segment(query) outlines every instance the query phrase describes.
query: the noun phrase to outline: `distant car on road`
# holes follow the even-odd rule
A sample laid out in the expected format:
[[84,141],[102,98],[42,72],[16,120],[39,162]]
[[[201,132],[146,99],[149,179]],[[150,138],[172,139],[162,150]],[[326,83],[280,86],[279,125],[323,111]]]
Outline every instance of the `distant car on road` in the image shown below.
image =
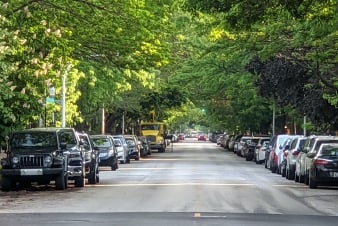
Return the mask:
[[206,141],[207,139],[206,135],[198,135],[198,141]]

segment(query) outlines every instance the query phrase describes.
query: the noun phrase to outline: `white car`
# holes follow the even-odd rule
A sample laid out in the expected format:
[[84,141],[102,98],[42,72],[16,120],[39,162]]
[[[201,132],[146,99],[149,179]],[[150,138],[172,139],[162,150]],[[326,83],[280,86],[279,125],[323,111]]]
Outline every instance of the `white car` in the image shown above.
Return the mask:
[[118,160],[119,160],[121,164],[130,163],[130,161],[128,151],[128,146],[123,135],[113,135],[113,141],[115,146],[116,146],[118,154]]
[[260,164],[264,163],[265,160],[266,150],[268,147],[269,142],[270,144],[270,138],[261,138],[258,142],[258,143],[255,149],[255,160],[256,164]]

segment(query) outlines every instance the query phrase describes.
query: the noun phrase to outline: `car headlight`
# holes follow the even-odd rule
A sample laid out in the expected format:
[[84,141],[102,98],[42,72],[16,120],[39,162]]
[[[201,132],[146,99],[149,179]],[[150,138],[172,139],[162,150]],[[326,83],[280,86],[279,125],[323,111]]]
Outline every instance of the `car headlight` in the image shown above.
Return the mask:
[[12,158],[13,165],[14,164],[20,163],[19,162],[19,158],[15,156]]
[[88,161],[91,159],[91,153],[87,152],[85,154],[85,160]]
[[44,159],[45,163],[50,164],[52,161],[52,157],[48,155],[48,157],[47,155]]

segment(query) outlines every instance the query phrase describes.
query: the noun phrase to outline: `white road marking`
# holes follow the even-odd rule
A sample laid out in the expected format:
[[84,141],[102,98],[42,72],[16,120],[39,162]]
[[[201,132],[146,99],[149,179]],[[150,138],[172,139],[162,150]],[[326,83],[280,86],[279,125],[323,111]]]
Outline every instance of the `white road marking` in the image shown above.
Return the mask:
[[86,185],[86,187],[120,187],[139,186],[256,186],[255,184],[251,184],[231,183],[124,183],[122,184],[102,184],[90,185]]

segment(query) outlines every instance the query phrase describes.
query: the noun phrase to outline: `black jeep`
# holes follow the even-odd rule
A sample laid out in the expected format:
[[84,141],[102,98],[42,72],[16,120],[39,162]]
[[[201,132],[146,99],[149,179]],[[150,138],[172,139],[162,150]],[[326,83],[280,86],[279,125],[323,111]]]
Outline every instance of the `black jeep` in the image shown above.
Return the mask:
[[8,191],[14,188],[18,185],[24,186],[28,186],[33,182],[37,182],[40,184],[49,184],[51,180],[55,182],[56,189],[63,190],[68,187],[68,178],[73,177],[76,186],[84,186],[82,168],[83,157],[82,157],[80,144],[73,128],[36,128],[13,132],[10,138],[5,158],[1,160],[2,170],[2,191]]

